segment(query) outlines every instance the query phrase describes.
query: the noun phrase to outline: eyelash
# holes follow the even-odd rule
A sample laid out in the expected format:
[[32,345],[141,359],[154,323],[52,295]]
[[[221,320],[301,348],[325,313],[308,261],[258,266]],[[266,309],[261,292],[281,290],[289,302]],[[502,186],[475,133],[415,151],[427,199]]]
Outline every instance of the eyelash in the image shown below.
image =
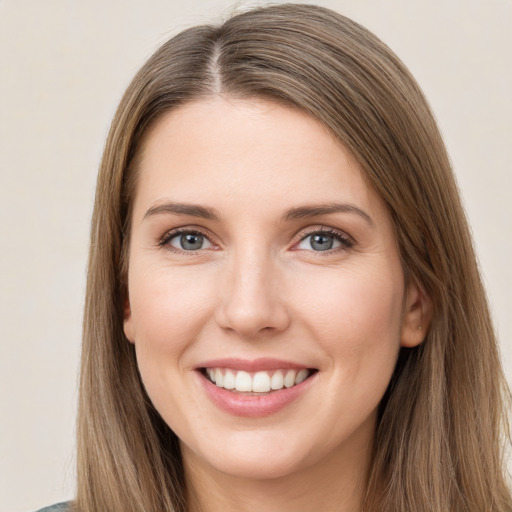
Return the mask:
[[[315,251],[311,249],[310,252],[326,255],[341,251],[345,251],[351,249],[355,244],[352,238],[341,232],[332,228],[319,228],[299,235],[294,238],[293,245],[296,245],[310,237],[320,234],[330,236],[340,243],[339,247],[323,251]],[[181,250],[170,245],[170,241],[177,236],[188,234],[193,235],[200,235],[207,239],[211,244],[216,245],[210,240],[210,236],[202,230],[191,228],[180,228],[166,233],[158,242],[158,246],[169,250],[175,253],[191,255],[196,255],[201,249],[194,251]],[[307,250],[305,249],[294,249],[297,250]]]

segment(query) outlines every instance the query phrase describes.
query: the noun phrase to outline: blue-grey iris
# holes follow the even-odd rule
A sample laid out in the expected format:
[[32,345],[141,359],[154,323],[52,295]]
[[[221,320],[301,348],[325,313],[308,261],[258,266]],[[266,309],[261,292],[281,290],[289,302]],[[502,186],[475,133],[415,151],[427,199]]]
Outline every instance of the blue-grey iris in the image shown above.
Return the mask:
[[204,236],[200,234],[189,233],[181,235],[180,240],[181,245],[184,250],[198,250],[202,248],[204,240]]
[[316,234],[311,236],[311,246],[314,250],[319,251],[324,251],[332,249],[334,242],[333,238],[334,237],[320,234]]

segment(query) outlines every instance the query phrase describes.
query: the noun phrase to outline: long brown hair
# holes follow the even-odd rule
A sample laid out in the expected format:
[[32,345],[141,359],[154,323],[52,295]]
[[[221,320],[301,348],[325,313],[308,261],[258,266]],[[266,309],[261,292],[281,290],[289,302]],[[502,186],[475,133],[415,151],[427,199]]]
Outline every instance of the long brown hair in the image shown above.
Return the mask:
[[151,405],[139,376],[133,347],[123,335],[123,306],[126,295],[127,252],[131,211],[137,180],[136,154],[148,127],[166,112],[189,101],[216,94],[240,97],[267,97],[303,111],[321,121],[349,149],[390,210],[406,276],[421,283],[433,302],[433,319],[424,343],[413,349],[402,348],[395,372],[380,408],[364,510],[385,512],[512,511],[512,501],[505,480],[501,447],[506,429],[504,399],[508,393],[501,369],[496,341],[467,223],[446,151],[431,111],[418,85],[398,58],[373,34],[349,19],[321,7],[289,4],[256,9],[233,17],[220,26],[200,26],[186,30],[163,45],[140,70],[128,88],[113,120],[99,173],[92,227],[85,313],[78,428],[78,490],[75,508],[82,512],[186,512],[185,484],[178,440]]

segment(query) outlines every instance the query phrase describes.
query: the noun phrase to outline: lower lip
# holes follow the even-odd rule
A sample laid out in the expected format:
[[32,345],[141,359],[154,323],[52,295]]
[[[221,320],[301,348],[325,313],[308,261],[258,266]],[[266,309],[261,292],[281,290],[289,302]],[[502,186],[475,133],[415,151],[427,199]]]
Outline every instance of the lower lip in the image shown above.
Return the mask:
[[310,386],[312,382],[316,377],[316,373],[301,383],[289,388],[285,388],[267,393],[258,395],[233,392],[217,386],[210,381],[201,372],[197,372],[207,394],[214,404],[222,410],[232,415],[241,417],[256,418],[267,416],[278,412],[299,398]]

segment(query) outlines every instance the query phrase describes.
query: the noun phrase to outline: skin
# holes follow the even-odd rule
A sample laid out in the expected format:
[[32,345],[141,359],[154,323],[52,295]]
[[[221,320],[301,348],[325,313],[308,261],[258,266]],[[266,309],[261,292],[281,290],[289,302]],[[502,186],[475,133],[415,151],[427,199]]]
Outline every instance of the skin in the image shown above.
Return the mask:
[[[405,281],[389,215],[380,197],[367,183],[353,156],[319,123],[301,112],[261,99],[235,99],[216,96],[187,104],[165,115],[149,130],[138,158],[139,177],[133,212],[124,330],[129,341],[135,344],[141,377],[155,407],[180,439],[190,492],[191,510],[220,511],[357,511],[360,507],[375,429],[377,408],[392,375],[400,346],[413,346],[422,343],[428,300],[413,280]],[[294,402],[276,413],[260,418],[236,417],[218,408],[205,393],[196,368],[200,362],[225,357],[249,359],[272,356],[319,370],[305,392]],[[292,208],[333,203],[350,205],[352,210],[285,220],[282,216]],[[167,203],[189,203],[217,210],[218,220],[154,210]],[[204,245],[197,251],[185,251],[178,236],[163,238],[177,228],[205,233]],[[330,251],[314,251],[310,235],[324,229],[343,236]]]

